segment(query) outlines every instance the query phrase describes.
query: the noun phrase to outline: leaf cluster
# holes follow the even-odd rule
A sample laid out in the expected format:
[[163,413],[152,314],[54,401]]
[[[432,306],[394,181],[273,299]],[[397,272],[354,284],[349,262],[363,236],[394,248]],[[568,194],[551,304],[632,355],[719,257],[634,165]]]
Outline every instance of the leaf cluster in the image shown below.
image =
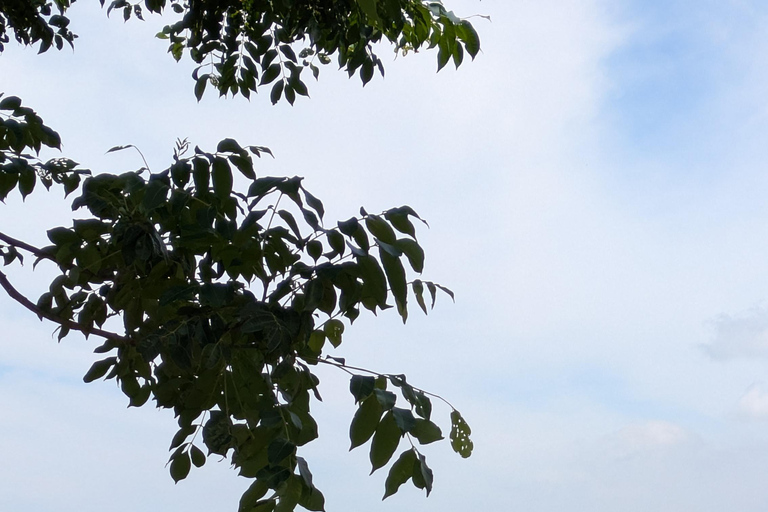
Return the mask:
[[90,174],[88,170],[77,168],[78,164],[70,159],[56,158],[43,162],[39,160],[38,155],[43,146],[60,149],[61,141],[59,134],[43,123],[42,119],[30,108],[22,105],[21,100],[15,96],[5,96],[0,92],[0,201],[4,201],[10,191],[17,187],[23,199],[33,191],[39,180],[48,190],[54,183],[63,185],[66,194],[72,193],[79,186],[82,175]]
[[[434,302],[439,285],[406,277],[411,272],[421,273],[425,255],[417,241],[414,222],[422,219],[407,205],[371,215],[362,208],[359,216],[326,227],[323,203],[305,188],[300,177],[257,177],[253,163],[270,150],[259,146],[240,146],[234,139],[223,139],[214,152],[206,152],[179,140],[171,167],[153,175],[144,168],[119,175],[101,174],[84,179],[72,208],[89,213],[69,226],[48,230],[50,245],[35,252],[38,258],[54,260],[61,271],[35,305],[39,315],[59,321],[59,340],[76,328],[85,334],[104,333],[113,317],[122,321],[122,334],[99,334],[107,339],[95,352],[108,355],[93,365],[83,380],[114,379],[129,399],[129,406],[142,406],[152,397],[158,407],[174,409],[180,429],[171,443],[170,474],[176,482],[186,477],[192,467],[205,464],[206,453],[229,457],[241,475],[256,480],[243,497],[241,510],[292,510],[298,504],[309,510],[322,510],[325,502],[297,448],[317,438],[317,425],[310,412],[311,396],[319,400],[318,379],[311,371],[313,364],[332,364],[353,373],[351,389],[360,407],[349,430],[354,448],[372,437],[371,460],[375,470],[387,463],[404,435],[425,444],[443,438],[438,426],[430,421],[432,406],[426,393],[407,384],[404,376],[370,377],[357,375],[339,358],[329,358],[326,351],[340,347],[346,321],[353,322],[364,308],[374,313],[394,307],[405,322],[411,296],[426,313],[425,286]],[[409,478],[429,494],[433,479],[424,459],[414,448],[412,470],[403,481],[403,462],[394,464],[387,486],[387,496]],[[387,390],[387,381],[397,387],[410,408],[395,408],[396,394]],[[250,182],[246,193],[238,192],[233,185],[236,173]],[[11,242],[5,262],[16,260],[19,251]]]
[[[347,365],[344,359],[328,355],[341,345],[345,330],[365,310],[375,313],[393,307],[405,323],[412,300],[427,314],[441,291],[454,298],[449,289],[417,277],[424,268],[424,252],[416,237],[416,226],[424,221],[407,205],[372,214],[364,210],[346,220],[326,225],[324,204],[306,189],[300,177],[257,176],[256,159],[272,153],[263,146],[242,146],[234,139],[223,139],[212,152],[178,141],[170,167],[154,174],[146,166],[128,173],[94,175],[65,157],[42,162],[38,156],[43,147],[61,149],[61,138],[17,97],[0,95],[0,202],[16,188],[24,199],[38,184],[63,186],[65,194],[80,192],[71,205],[82,217],[47,232],[50,245],[40,249],[0,232],[0,253],[6,265],[22,260],[22,251],[56,263],[60,272],[35,304],[15,290],[1,271],[0,285],[9,296],[40,317],[57,322],[60,341],[73,330],[105,340],[94,352],[105,355],[87,371],[84,381],[114,380],[136,408],[152,399],[157,406],[174,410],[179,428],[170,445],[169,473],[177,483],[213,455],[228,458],[241,475],[254,480],[239,502],[241,512],[285,512],[300,506],[308,510],[324,510],[324,499],[299,448],[318,437],[317,425],[310,411],[311,399],[321,400],[314,365],[333,365],[351,374],[350,390],[358,407],[350,427],[351,450],[369,442],[372,472],[389,464],[403,439],[410,444],[391,465],[385,484],[385,499],[408,481],[430,494],[434,477],[418,447],[443,439],[441,428],[432,421],[432,398],[443,399],[411,385],[403,375],[381,374]],[[245,95],[268,86],[272,103],[309,95],[301,73],[308,68],[314,76],[335,56],[340,67],[366,84],[383,65],[373,48],[387,40],[402,54],[437,47],[438,71],[452,60],[457,68],[468,53],[473,59],[481,48],[474,28],[437,2],[420,0],[186,0],[113,0],[106,12],[121,11],[124,19],[171,10],[173,19],[157,37],[168,40],[170,54],[179,61],[186,52],[198,64],[193,75],[198,100],[210,83],[222,95]],[[74,0],[13,0],[0,3],[0,53],[12,34],[21,45],[39,44],[40,52],[75,41],[64,13]],[[464,458],[472,454],[471,429],[451,404],[450,446]],[[237,189],[235,183],[246,179],[247,189]],[[136,147],[116,146],[110,152]]]
[[[383,77],[384,65],[375,50],[377,43],[387,40],[397,53],[416,52],[423,48],[437,48],[438,71],[452,60],[457,68],[468,54],[473,60],[480,50],[479,38],[470,21],[458,17],[437,1],[411,0],[304,0],[300,2],[285,0],[147,0],[140,1],[113,0],[107,6],[107,12],[119,11],[126,21],[133,17],[143,20],[144,13],[167,13],[176,18],[156,36],[169,41],[168,51],[178,62],[186,52],[197,65],[193,73],[195,95],[199,101],[209,84],[222,95],[241,94],[247,98],[262,87],[269,87],[272,104],[284,99],[292,105],[298,96],[308,96],[309,92],[302,74],[307,68],[317,80],[320,70],[318,64],[328,64],[335,56],[339,66],[351,76],[357,74],[364,85],[372,79],[376,69]],[[41,54],[53,45],[60,49],[65,41],[72,44],[76,36],[68,29],[69,21],[64,12],[74,0],[32,1],[15,0],[0,5],[0,53],[7,40],[6,27],[10,28],[19,42],[28,45],[39,42]],[[50,15],[53,4],[58,8],[60,14]]]
[[[414,440],[423,446],[444,438],[438,425],[431,421],[432,403],[427,393],[407,383],[404,375],[378,375],[374,376],[355,375],[351,378],[350,390],[359,406],[350,427],[351,450],[371,440],[369,456],[373,472],[389,463],[403,438],[407,438],[411,448],[404,450],[390,468],[385,484],[384,499],[397,492],[400,486],[410,480],[418,489],[425,489],[428,496],[432,489],[433,474],[426,462],[426,457],[415,447]],[[451,416],[452,422],[451,439],[459,435],[466,435],[466,443],[460,447],[452,443],[454,451],[465,457],[471,454],[472,446],[469,436],[471,432],[458,411],[453,409]],[[408,404],[407,408],[396,407],[397,395],[387,389],[388,384],[393,384]]]
[[[371,80],[377,68],[383,77],[384,67],[373,46],[384,39],[393,44],[396,52],[416,51],[424,47],[438,48],[438,71],[452,58],[457,68],[462,62],[466,51],[473,59],[479,50],[479,38],[471,24],[448,11],[438,2],[426,2],[419,0],[316,0],[301,2],[254,0],[243,2],[236,0],[206,0],[194,2],[170,0],[168,4],[182,19],[166,26],[158,36],[169,41],[169,51],[178,61],[186,50],[198,65],[193,77],[196,81],[195,93],[199,100],[209,82],[222,94],[241,94],[248,97],[260,87],[271,84],[271,99],[274,104],[283,96],[292,105],[297,95],[308,96],[307,88],[300,74],[308,67],[316,79],[319,73],[318,63],[327,65],[335,56],[340,68],[346,70],[350,77],[358,74],[364,85]],[[142,10],[138,3],[131,5],[125,0],[115,0],[110,7],[123,6],[125,15]],[[144,3],[151,11],[160,12],[167,5],[165,0]]]
[[[60,50],[66,41],[71,47],[77,36],[68,29],[69,19],[63,14],[70,5],[70,0],[5,0],[0,7],[0,53],[4,50],[5,44],[9,42],[11,34],[18,43],[29,46],[39,43],[39,53],[43,53],[53,46]],[[54,6],[58,13],[54,14]]]

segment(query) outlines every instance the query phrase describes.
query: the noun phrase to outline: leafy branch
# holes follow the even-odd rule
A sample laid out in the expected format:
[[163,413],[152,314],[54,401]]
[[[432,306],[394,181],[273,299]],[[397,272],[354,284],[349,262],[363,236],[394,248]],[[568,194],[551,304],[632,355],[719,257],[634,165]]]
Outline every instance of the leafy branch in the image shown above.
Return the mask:
[[15,289],[8,280],[6,275],[0,271],[0,285],[10,297],[30,311],[38,316],[41,320],[44,318],[60,325],[61,327],[82,332],[85,336],[94,335],[123,344],[128,343],[132,343],[130,339],[112,332],[107,331],[97,328],[85,326],[71,320],[60,318],[40,308]]

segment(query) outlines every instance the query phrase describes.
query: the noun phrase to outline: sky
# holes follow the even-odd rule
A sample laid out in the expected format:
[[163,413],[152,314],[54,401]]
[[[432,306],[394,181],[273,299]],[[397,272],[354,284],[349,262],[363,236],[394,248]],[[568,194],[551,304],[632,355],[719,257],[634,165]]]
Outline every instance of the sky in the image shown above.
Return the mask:
[[[112,145],[135,144],[155,171],[166,168],[176,137],[210,148],[223,137],[270,147],[277,157],[259,162],[260,175],[302,175],[309,190],[324,200],[327,220],[349,218],[363,205],[371,212],[408,203],[430,222],[418,235],[427,256],[424,276],[456,291],[455,304],[443,296],[427,318],[413,313],[404,327],[396,314],[362,317],[349,329],[337,354],[358,366],[407,375],[415,385],[443,395],[461,411],[472,428],[475,452],[464,461],[441,442],[424,449],[436,478],[430,498],[409,485],[383,502],[385,471],[370,473],[366,449],[348,450],[348,424],[355,410],[345,375],[318,368],[324,402],[314,406],[321,437],[303,450],[331,512],[414,510],[637,511],[764,511],[768,505],[768,205],[768,143],[768,4],[747,0],[571,0],[445,1],[460,16],[489,15],[492,21],[472,17],[483,47],[475,61],[436,73],[436,55],[427,52],[396,58],[381,50],[387,73],[364,86],[328,65],[296,106],[271,106],[265,93],[250,99],[193,98],[190,61],[174,62],[155,35],[163,20],[127,23],[106,17],[95,2],[79,1],[70,12],[78,38],[75,51],[43,54],[12,46],[0,57],[0,90],[19,96],[63,136],[65,155],[98,172],[123,172],[143,165],[135,153],[105,153]],[[165,467],[175,423],[169,411],[126,408],[126,400],[112,382],[82,383],[97,341],[72,336],[57,344],[52,330],[8,298],[0,297],[0,454],[0,510],[234,510],[247,482],[216,458],[175,486]],[[43,245],[47,228],[71,222],[69,204],[54,192],[8,198],[0,218],[0,231]],[[31,297],[45,291],[48,270],[27,265],[8,274]],[[436,408],[436,418],[446,430],[449,409]]]

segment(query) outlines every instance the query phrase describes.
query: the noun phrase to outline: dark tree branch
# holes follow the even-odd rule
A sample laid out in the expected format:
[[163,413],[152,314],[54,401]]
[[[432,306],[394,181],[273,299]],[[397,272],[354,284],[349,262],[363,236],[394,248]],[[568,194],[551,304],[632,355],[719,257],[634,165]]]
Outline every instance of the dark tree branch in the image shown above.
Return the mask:
[[59,318],[52,314],[44,311],[19,292],[12,286],[3,272],[0,272],[0,284],[9,296],[26,308],[37,315],[41,320],[44,318],[69,329],[79,331],[86,335],[94,335],[123,344],[131,344],[131,339],[114,333],[93,327],[86,326],[71,320]]
[[40,259],[47,259],[56,262],[55,258],[51,255],[45,252],[40,249],[20,240],[11,237],[1,232],[0,233],[0,240],[11,246],[27,251],[36,256]]

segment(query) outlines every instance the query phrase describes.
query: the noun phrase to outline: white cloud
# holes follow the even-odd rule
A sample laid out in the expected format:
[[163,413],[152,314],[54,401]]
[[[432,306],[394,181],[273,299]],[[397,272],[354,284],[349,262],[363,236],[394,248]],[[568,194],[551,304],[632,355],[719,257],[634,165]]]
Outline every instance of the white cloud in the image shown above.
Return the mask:
[[755,307],[742,314],[736,315],[722,314],[713,322],[715,333],[714,337],[710,343],[702,345],[702,349],[713,358],[719,360],[725,360],[739,358],[768,358],[768,310],[761,307]]
[[738,410],[740,414],[748,418],[759,419],[764,419],[768,418],[768,388],[762,384],[757,383],[752,385],[738,401]]
[[623,448],[632,452],[660,447],[666,447],[678,445],[688,440],[689,436],[685,429],[676,424],[665,421],[655,420],[633,425],[625,427],[615,434],[615,438],[619,441]]

